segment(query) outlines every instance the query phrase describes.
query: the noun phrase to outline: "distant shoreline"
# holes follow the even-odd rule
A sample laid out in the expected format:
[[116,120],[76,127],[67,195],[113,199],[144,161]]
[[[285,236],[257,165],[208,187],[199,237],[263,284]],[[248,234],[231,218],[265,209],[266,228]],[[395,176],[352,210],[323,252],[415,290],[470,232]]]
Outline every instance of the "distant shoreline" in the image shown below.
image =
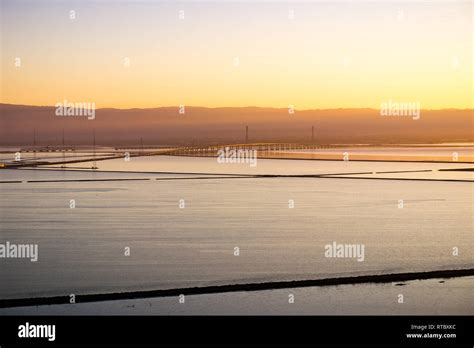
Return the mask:
[[[160,297],[168,297],[184,295],[196,295],[248,291],[255,291],[322,286],[328,286],[369,283],[386,283],[439,278],[452,278],[459,277],[474,276],[474,268],[468,269],[442,270],[423,272],[400,273],[373,275],[355,276],[331,278],[269,282],[236,284],[195,287],[153,290],[98,294],[75,295],[75,303],[96,302],[106,301],[138,299]],[[16,299],[6,299],[0,300],[0,308],[6,308],[45,305],[62,304],[70,304],[70,296],[54,296],[52,297],[22,298]]]

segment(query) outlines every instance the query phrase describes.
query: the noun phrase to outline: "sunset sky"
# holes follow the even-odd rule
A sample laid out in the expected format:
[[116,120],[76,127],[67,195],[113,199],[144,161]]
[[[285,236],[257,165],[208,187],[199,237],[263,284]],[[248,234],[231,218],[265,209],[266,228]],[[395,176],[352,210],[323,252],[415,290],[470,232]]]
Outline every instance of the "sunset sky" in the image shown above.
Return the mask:
[[[473,108],[473,6],[470,1],[454,2],[338,2],[334,3],[306,2],[291,4],[280,2],[242,2],[224,3],[210,2],[106,1],[22,1],[2,0],[1,103],[37,105],[53,105],[62,100],[95,102],[97,107],[154,107],[175,105],[287,107],[292,104],[298,109],[356,107],[379,107],[382,102],[389,100],[420,103],[422,109],[455,108]],[[15,67],[16,57],[21,58],[21,67]],[[76,11],[76,18],[71,20],[69,10]],[[130,67],[124,66],[126,57],[130,59]],[[179,18],[180,10],[184,10],[184,19]]]

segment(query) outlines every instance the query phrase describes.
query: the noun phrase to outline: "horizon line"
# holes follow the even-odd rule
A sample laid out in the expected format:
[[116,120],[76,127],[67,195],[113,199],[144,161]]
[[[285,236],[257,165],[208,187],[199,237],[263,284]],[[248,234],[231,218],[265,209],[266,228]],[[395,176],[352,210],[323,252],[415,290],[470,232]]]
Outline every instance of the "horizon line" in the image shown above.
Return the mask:
[[[377,111],[381,109],[370,107],[345,107],[323,108],[315,108],[299,109],[290,104],[288,107],[260,106],[218,106],[214,107],[208,106],[199,106],[182,104],[180,105],[154,106],[155,107],[132,107],[126,108],[112,107],[110,106],[95,108],[95,110],[104,110],[108,109],[115,110],[143,110],[160,109],[179,108],[183,105],[186,108],[217,109],[264,109],[287,110],[291,105],[295,111],[303,111],[348,110],[372,110]],[[0,106],[34,107],[43,108],[55,108],[55,105],[45,105],[23,104],[16,104],[0,102]],[[429,111],[457,110],[460,111],[474,110],[474,108],[465,108],[447,107],[438,109],[421,108],[420,110]],[[71,102],[74,103],[91,103],[89,102]],[[408,102],[396,102],[399,103],[410,103]]]

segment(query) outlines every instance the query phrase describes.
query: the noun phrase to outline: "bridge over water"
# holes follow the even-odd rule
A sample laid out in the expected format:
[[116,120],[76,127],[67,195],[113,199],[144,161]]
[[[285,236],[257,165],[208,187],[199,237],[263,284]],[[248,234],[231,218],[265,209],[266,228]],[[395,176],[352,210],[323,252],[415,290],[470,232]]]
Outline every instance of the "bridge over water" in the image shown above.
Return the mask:
[[[216,156],[219,150],[256,150],[259,157],[264,157],[272,153],[276,154],[279,152],[294,150],[308,150],[332,148],[339,147],[334,145],[326,145],[311,143],[243,143],[241,144],[221,144],[189,146],[178,146],[158,149],[124,148],[118,148],[108,151],[101,149],[97,149],[82,147],[75,148],[71,146],[63,147],[59,146],[49,147],[26,147],[21,149],[19,153],[32,153],[35,157],[18,160],[0,161],[0,168],[31,167],[46,165],[61,165],[95,161],[99,161],[118,158],[123,158],[126,154],[130,157],[153,156],[165,155],[172,156],[184,156],[203,157]],[[47,157],[40,155],[45,153],[49,153]],[[58,156],[52,156],[51,152],[60,155]],[[64,154],[68,154],[67,158]]]
[[339,146],[332,145],[326,145],[311,143],[246,143],[242,144],[228,144],[212,145],[190,146],[184,146],[168,150],[166,154],[170,155],[185,156],[211,156],[216,155],[218,151],[223,149],[240,150],[255,150],[261,154],[284,151],[299,150],[308,150],[334,148]]

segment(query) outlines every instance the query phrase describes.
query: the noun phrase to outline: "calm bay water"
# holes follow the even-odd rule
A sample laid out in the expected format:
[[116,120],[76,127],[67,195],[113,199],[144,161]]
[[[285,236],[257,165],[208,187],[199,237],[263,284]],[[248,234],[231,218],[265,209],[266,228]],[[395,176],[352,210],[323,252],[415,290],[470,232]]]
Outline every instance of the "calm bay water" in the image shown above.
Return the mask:
[[[68,182],[14,183],[2,184],[0,202],[0,243],[39,243],[39,260],[2,259],[0,271],[0,298],[7,298],[124,291],[233,283],[322,278],[330,276],[408,272],[442,269],[468,268],[474,266],[473,209],[473,184],[468,182],[433,182],[320,178],[265,178],[193,179],[188,177],[183,180],[163,180],[104,182]],[[355,169],[342,162],[260,160],[256,171],[322,172],[338,173],[345,164],[347,172],[372,171],[374,167],[399,170],[400,164],[358,162]],[[180,175],[103,173],[29,170],[1,170],[0,180],[40,180],[89,178],[176,178]],[[161,170],[171,168],[194,172],[242,172],[254,171],[248,166],[214,166],[215,159],[171,158],[160,158],[154,165],[144,160],[145,169]],[[332,259],[324,257],[324,246],[333,242],[365,245],[365,261],[360,263],[355,259]],[[416,169],[431,168],[432,164],[407,163],[402,165]],[[452,256],[452,247],[459,247],[459,256]],[[130,247],[131,256],[124,256],[124,247]],[[73,198],[77,207],[70,210],[69,203]],[[398,207],[399,199],[405,200],[403,210]],[[240,256],[234,256],[234,247],[240,248]],[[288,207],[288,200],[294,200],[294,209]],[[179,200],[184,200],[185,208],[179,208]],[[112,161],[99,167],[113,166]]]

